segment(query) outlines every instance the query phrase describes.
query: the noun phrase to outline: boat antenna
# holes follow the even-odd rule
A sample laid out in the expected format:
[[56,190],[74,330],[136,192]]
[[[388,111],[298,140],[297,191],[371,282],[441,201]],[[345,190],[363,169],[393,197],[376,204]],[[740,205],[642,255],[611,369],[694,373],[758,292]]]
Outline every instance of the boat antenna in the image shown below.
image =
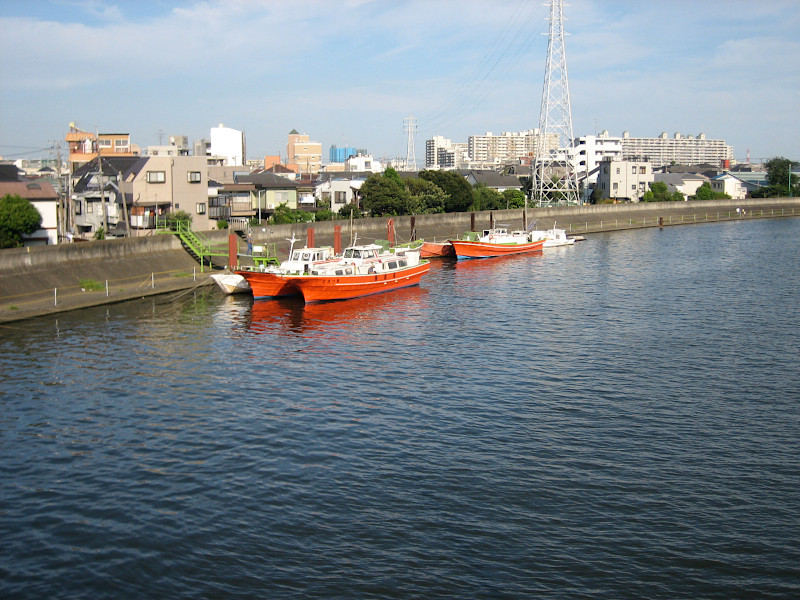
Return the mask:
[[293,232],[292,235],[291,239],[287,238],[287,239],[290,243],[289,257],[291,258],[292,253],[293,251],[293,247],[296,241],[298,241]]

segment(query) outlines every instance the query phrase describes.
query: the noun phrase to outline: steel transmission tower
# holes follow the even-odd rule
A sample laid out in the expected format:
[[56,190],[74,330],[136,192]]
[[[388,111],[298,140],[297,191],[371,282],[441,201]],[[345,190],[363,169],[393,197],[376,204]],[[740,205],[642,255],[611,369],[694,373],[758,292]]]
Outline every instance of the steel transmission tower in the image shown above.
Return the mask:
[[407,133],[407,146],[406,163],[405,167],[407,171],[417,171],[415,152],[415,133],[417,129],[417,119],[412,115],[405,119],[404,120],[404,128]]
[[576,171],[570,150],[573,144],[573,131],[564,40],[563,17],[563,0],[550,0],[549,37],[540,117],[538,147],[535,160],[536,170],[534,185],[534,202],[540,206],[567,205],[579,204],[579,191]]

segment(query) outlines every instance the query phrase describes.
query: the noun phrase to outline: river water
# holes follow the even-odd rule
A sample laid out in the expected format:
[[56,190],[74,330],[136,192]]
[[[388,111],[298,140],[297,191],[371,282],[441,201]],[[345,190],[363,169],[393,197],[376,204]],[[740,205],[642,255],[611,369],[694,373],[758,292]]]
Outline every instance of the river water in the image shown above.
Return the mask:
[[259,301],[208,291],[176,298],[165,296],[4,325],[0,335],[0,597],[15,598],[785,598],[800,596],[800,262],[800,219],[774,219],[616,232],[537,255],[435,264],[420,286],[352,301],[305,306],[297,300]]

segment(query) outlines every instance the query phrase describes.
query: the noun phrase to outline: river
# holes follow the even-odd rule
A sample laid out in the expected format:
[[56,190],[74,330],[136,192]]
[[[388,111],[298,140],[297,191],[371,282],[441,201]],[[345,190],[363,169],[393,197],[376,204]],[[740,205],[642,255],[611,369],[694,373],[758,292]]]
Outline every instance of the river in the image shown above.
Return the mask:
[[173,301],[163,296],[2,325],[0,334],[0,596],[6,598],[787,598],[800,596],[800,261],[800,219],[790,218],[635,230],[590,236],[587,241],[535,255],[471,261],[438,261],[418,287],[350,301],[304,306],[300,300],[258,301],[207,290]]

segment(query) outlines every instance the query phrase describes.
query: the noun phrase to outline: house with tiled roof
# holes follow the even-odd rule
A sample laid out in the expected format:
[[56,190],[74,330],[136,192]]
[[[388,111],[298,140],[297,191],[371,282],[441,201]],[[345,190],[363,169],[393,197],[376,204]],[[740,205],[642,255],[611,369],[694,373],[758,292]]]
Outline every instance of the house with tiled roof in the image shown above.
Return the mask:
[[518,176],[512,175],[507,175],[491,170],[471,170],[464,173],[464,175],[469,184],[474,187],[481,184],[488,188],[493,189],[500,193],[509,189],[522,191],[523,186]]
[[710,183],[712,190],[716,192],[728,194],[733,199],[743,199],[761,187],[757,184],[746,180],[729,172],[725,172],[715,177],[711,178]]
[[665,172],[663,173],[653,173],[654,182],[662,182],[666,184],[670,193],[677,191],[683,195],[685,200],[696,194],[697,190],[701,185],[710,179],[702,174],[690,172]]
[[0,165],[0,198],[9,195],[16,195],[29,201],[39,212],[42,218],[40,228],[31,234],[22,236],[24,246],[39,245],[53,245],[58,243],[58,228],[59,198],[57,192],[49,182],[41,179],[32,179],[21,177],[19,169],[13,165]]

